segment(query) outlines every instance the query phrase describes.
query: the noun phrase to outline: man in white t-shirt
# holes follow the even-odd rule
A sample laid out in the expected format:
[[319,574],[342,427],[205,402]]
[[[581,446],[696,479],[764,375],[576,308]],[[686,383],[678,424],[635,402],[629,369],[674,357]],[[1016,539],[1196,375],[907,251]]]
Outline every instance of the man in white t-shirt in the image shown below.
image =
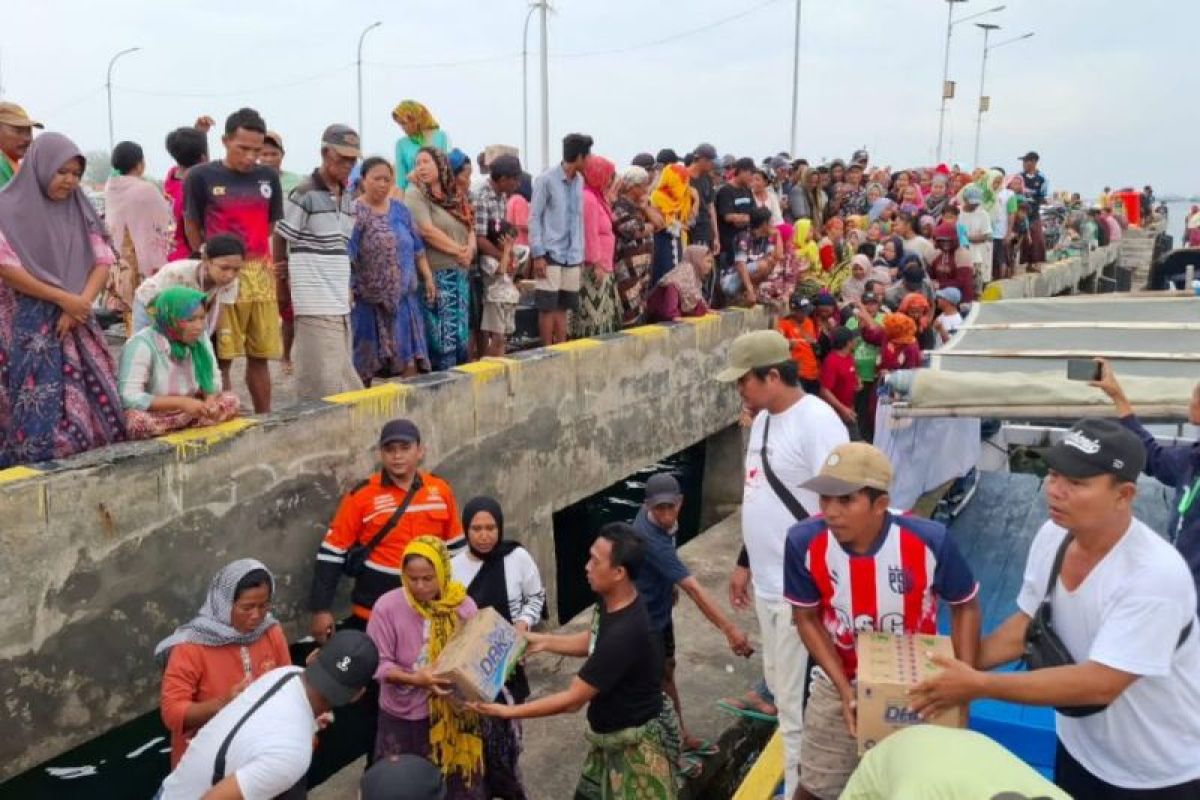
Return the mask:
[[256,680],[200,729],[173,772],[166,778],[155,800],[272,800],[276,798],[304,797],[304,779],[311,761],[316,718],[337,707],[356,701],[373,678],[378,662],[378,652],[372,641],[361,631],[343,630],[334,635],[318,652],[307,668],[283,667],[270,671]]
[[[730,580],[730,601],[739,610],[750,608],[749,585],[753,578],[754,604],[760,625],[765,681],[777,704],[785,751],[785,797],[791,797],[797,783],[803,723],[803,692],[809,657],[792,622],[792,609],[783,596],[784,547],[789,529],[803,518],[819,512],[819,497],[799,486],[818,474],[831,450],[848,441],[847,429],[831,406],[800,388],[797,364],[790,357],[789,342],[778,331],[766,330],[742,334],[731,344],[727,368],[716,376],[719,381],[736,384],[745,406],[756,415],[751,427],[745,467],[742,513],[744,547]],[[773,487],[767,470],[778,479],[779,486]]]
[[[1139,438],[1114,420],[1082,420],[1044,456],[1050,472],[1045,485],[1051,520],[1041,528],[1031,547],[1016,613],[984,640],[978,662],[986,670],[1022,657],[1028,630],[1040,630],[1046,609],[1050,611],[1050,624],[1074,663],[1019,672],[993,673],[978,671],[960,662],[933,657],[947,668],[913,690],[913,709],[925,716],[945,707],[981,698],[1055,707],[1057,732],[1056,783],[1072,797],[1103,800],[1134,797],[1148,799],[1200,798],[1200,631],[1195,630],[1196,590],[1186,563],[1171,545],[1132,515],[1135,483],[1147,457]],[[1050,605],[1041,607],[1049,587]],[[1056,579],[1051,571],[1062,561]]]

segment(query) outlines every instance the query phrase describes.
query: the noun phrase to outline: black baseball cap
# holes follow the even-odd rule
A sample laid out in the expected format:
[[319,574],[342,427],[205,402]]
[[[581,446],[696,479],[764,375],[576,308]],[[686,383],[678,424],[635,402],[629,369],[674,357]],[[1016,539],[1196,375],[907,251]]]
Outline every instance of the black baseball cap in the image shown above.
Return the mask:
[[873,292],[865,292],[861,297],[861,303],[880,303],[881,299],[880,296]]
[[424,758],[411,754],[386,757],[377,761],[364,772],[360,784],[360,800],[444,800],[446,789],[441,772],[436,765]]
[[631,162],[632,165],[641,167],[648,170],[654,169],[655,164],[655,160],[653,155],[647,152],[641,152],[634,156]]
[[1135,482],[1146,464],[1146,451],[1139,437],[1116,421],[1108,419],[1083,419],[1076,423],[1059,442],[1045,452],[1044,461],[1051,469],[1069,478],[1088,478],[1110,473],[1123,481]]
[[700,144],[694,149],[693,153],[694,159],[706,159],[714,161],[718,159],[718,153],[716,149],[712,144],[706,142]]
[[396,419],[386,423],[381,430],[379,446],[383,447],[393,442],[420,443],[421,439],[420,431],[415,423],[407,419]]
[[664,148],[657,152],[655,159],[656,163],[667,165],[676,163],[680,161],[680,158],[674,150],[670,148]]
[[683,497],[681,488],[674,476],[669,473],[657,473],[648,479],[645,486],[645,503],[648,507],[652,507],[677,503]]
[[846,327],[838,327],[833,331],[832,338],[832,346],[834,350],[839,350],[858,338],[858,334]]
[[811,312],[813,308],[812,301],[807,297],[802,296],[798,294],[793,294],[789,301],[790,309],[794,312]]
[[1032,150],[1023,155],[1020,160],[1025,161],[1030,161],[1028,160],[1036,161],[1040,160],[1039,154],[1035,151]]
[[360,631],[346,629],[335,633],[318,652],[316,658],[309,664],[304,673],[306,681],[334,708],[346,705],[353,701],[362,689],[371,683],[378,665],[379,655],[376,646],[366,634]]

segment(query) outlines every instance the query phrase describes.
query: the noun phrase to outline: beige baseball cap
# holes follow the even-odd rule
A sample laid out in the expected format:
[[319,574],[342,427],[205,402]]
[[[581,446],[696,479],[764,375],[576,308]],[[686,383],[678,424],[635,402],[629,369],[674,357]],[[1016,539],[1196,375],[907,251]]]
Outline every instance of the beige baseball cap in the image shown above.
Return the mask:
[[0,102],[0,124],[4,124],[20,128],[32,127],[41,129],[45,126],[40,122],[31,119],[25,110],[20,106],[15,103],[9,102]]
[[716,381],[734,383],[752,369],[779,364],[790,360],[790,347],[786,338],[776,330],[761,330],[743,334],[737,337],[730,346],[728,357],[728,366],[716,375]]
[[865,488],[871,488],[885,492],[889,491],[893,475],[892,465],[885,454],[873,446],[862,442],[850,442],[837,447],[827,457],[818,475],[800,486],[822,496],[839,497],[851,494]]

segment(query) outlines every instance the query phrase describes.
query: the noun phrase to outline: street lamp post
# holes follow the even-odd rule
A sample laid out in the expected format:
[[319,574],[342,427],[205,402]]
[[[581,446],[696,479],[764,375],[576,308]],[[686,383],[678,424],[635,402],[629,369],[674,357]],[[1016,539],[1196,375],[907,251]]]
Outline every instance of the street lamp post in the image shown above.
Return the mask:
[[110,152],[115,144],[113,117],[112,92],[112,74],[114,65],[118,59],[123,56],[140,50],[140,47],[132,47],[121,51],[115,54],[111,59],[108,65],[106,83],[109,139]]
[[383,25],[381,21],[377,21],[364,29],[360,35],[358,42],[356,66],[357,66],[357,118],[358,126],[357,130],[360,138],[360,148],[364,137],[363,123],[362,54],[364,39],[370,31]]
[[528,132],[528,89],[527,72],[528,38],[529,23],[534,13],[540,7],[540,2],[531,4],[526,16],[523,29],[522,50],[522,125],[523,133],[521,157],[527,166],[530,162]]
[[801,21],[801,0],[796,0],[795,9],[793,55],[791,121],[789,154],[795,159],[798,148],[797,137],[799,56]]
[[997,30],[1001,26],[981,23],[976,23],[984,32],[984,43],[982,59],[980,84],[975,135],[973,163],[977,169],[980,165],[980,149],[982,118],[984,113],[990,106],[990,98],[986,97],[984,93],[987,61],[989,51],[1010,44],[1027,39],[1032,37],[1035,33],[1031,32],[988,46],[988,39],[992,30]]
[[541,131],[542,171],[545,172],[549,167],[549,146],[548,71],[548,25],[547,18],[548,14],[549,0],[537,0],[540,11],[541,45],[540,61],[541,69]]
[[946,0],[948,7],[948,12],[941,93],[941,100],[936,157],[938,164],[942,161],[946,109],[948,97],[946,89],[949,82],[948,71],[952,30],[954,26],[986,15],[1004,10],[1006,6],[1000,5],[981,12],[958,19],[954,19],[954,4],[967,2],[967,0]]

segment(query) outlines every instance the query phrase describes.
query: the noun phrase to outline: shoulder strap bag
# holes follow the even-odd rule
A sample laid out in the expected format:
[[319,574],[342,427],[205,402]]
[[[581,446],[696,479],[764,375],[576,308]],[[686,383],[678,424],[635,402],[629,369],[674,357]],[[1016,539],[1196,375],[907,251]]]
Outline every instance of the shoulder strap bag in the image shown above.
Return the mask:
[[251,716],[257,711],[288,682],[301,674],[297,670],[282,677],[261,697],[254,704],[231,729],[218,750],[215,760],[211,784],[215,787],[225,776],[227,752],[234,737]]
[[772,468],[767,456],[767,446],[771,415],[768,413],[765,420],[762,445],[760,453],[764,474],[769,485],[782,503],[798,522],[805,520],[810,516],[796,497],[783,483]]
[[404,499],[368,544],[364,545],[356,543],[348,549],[342,567],[342,572],[351,578],[357,578],[364,572],[368,558],[376,548],[398,524],[418,492],[423,487],[419,472],[414,475],[412,484]]

